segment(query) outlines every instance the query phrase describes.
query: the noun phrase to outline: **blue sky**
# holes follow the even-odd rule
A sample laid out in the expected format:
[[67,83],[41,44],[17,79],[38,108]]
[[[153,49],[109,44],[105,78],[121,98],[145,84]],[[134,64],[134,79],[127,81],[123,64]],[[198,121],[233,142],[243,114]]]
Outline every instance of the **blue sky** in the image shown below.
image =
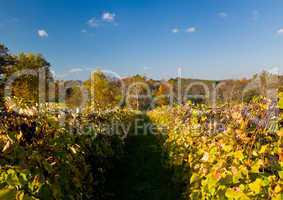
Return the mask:
[[42,53],[51,64],[53,69],[59,78],[87,79],[90,69],[98,68],[113,71],[123,76],[141,73],[157,79],[163,78],[176,77],[178,68],[182,68],[182,75],[186,77],[213,79],[235,78],[241,76],[247,76],[265,69],[272,69],[277,68],[282,74],[283,64],[283,0],[277,0],[140,0],[92,0],[86,1],[56,0],[0,0],[0,42],[5,44],[13,53],[26,52]]

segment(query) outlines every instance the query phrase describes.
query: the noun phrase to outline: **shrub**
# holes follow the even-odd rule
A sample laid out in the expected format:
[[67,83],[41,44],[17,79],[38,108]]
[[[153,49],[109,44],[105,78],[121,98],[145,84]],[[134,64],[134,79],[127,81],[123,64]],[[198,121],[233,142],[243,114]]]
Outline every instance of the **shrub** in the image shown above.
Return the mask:
[[118,134],[107,134],[117,131],[108,126],[110,122],[115,121],[122,124],[125,119],[129,124],[134,114],[129,112],[118,110],[111,113],[103,114],[103,113],[92,115],[88,114],[84,114],[80,116],[70,113],[66,119],[67,128],[60,126],[60,115],[65,112],[61,110],[53,110],[49,108],[39,112],[36,107],[28,108],[20,102],[20,108],[18,113],[13,111],[15,105],[9,102],[1,113],[0,120],[0,147],[2,151],[0,154],[0,199],[105,199],[104,187],[107,174],[113,167],[113,163],[123,155],[122,140]]
[[216,109],[212,109],[205,106],[196,106],[189,105],[173,107],[174,108],[163,107],[150,112],[149,115],[154,122],[161,127],[166,128],[167,132],[167,139],[164,145],[164,149],[169,155],[168,165],[175,168],[180,181],[183,181],[186,185],[183,198],[187,199],[282,199],[283,179],[283,168],[282,143],[282,129],[278,128],[279,121],[277,103],[261,98],[257,98],[252,103],[230,106],[224,105]]

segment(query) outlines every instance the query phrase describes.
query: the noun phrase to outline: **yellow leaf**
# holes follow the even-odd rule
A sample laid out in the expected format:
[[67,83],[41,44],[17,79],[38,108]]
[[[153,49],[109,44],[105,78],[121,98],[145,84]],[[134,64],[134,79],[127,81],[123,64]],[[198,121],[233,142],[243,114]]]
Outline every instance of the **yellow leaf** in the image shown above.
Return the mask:
[[283,189],[279,186],[281,185],[277,185],[275,188],[275,193],[280,193],[282,190]]
[[253,182],[249,184],[249,187],[251,190],[252,191],[256,194],[259,194],[261,190],[262,185],[263,183],[262,184],[263,181],[261,179],[257,178],[256,181]]
[[265,153],[268,147],[268,145],[263,145],[260,150],[259,153],[261,154]]
[[0,199],[7,200],[15,200],[16,198],[16,190],[11,188],[2,188],[4,189],[0,189]]
[[244,156],[242,151],[236,151],[234,154],[235,158],[241,161],[242,160],[244,159]]

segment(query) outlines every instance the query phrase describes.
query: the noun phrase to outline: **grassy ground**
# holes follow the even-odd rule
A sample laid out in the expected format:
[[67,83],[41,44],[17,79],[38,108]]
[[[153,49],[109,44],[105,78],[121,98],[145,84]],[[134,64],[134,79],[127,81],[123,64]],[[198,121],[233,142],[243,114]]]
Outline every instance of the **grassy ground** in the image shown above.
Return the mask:
[[108,191],[114,195],[111,199],[120,200],[179,200],[179,194],[181,194],[181,188],[172,182],[173,171],[166,168],[164,163],[165,157],[161,147],[162,143],[160,136],[144,133],[144,127],[151,123],[146,116],[142,115],[138,127],[141,127],[137,135],[130,135],[126,138],[124,147],[125,155],[120,162],[116,164],[112,174],[107,178],[108,186]]
[[126,156],[123,161],[118,168],[116,176],[114,182],[117,182],[115,190],[116,195],[115,199],[122,200],[175,200],[179,199],[177,189],[172,182],[172,172],[164,167],[161,161],[162,159],[162,151],[158,139],[153,135],[141,135],[139,136],[131,136],[127,138],[125,146]]

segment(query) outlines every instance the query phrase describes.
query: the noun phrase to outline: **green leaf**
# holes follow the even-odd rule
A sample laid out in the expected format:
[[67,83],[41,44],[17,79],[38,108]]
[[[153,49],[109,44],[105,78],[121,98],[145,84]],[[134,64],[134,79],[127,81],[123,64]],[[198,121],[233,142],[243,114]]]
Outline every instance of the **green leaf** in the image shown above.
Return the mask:
[[47,200],[52,199],[52,192],[51,192],[49,187],[47,185],[43,185],[40,189],[39,194],[41,200]]
[[1,189],[0,192],[0,199],[3,200],[1,199],[6,200],[15,200],[16,196],[16,192],[17,193],[15,189],[9,188],[3,188],[5,189]]
[[6,172],[8,173],[7,176],[6,180],[7,184],[14,187],[20,185],[20,181],[18,177],[16,172],[14,170],[10,169]]
[[48,162],[44,160],[42,163],[44,167],[44,168],[48,173],[52,173],[53,170],[52,167]]
[[198,176],[196,173],[193,173],[190,179],[190,183],[192,183],[196,181],[196,179],[197,181],[199,177]]

